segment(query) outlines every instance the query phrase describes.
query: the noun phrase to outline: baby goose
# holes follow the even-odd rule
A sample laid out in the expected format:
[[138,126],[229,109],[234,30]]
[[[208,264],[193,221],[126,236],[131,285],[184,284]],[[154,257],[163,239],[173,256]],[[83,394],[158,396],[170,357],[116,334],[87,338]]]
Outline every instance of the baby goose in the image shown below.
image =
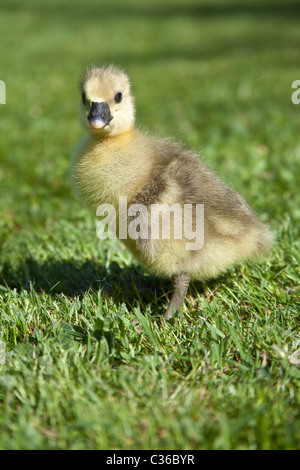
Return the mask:
[[[215,277],[237,263],[251,259],[266,252],[272,244],[272,236],[268,229],[258,218],[240,195],[220,181],[216,176],[199,158],[195,152],[186,149],[169,139],[156,138],[135,128],[135,109],[128,76],[114,66],[89,67],[81,80],[80,87],[82,97],[81,118],[88,131],[75,162],[74,169],[75,185],[88,205],[94,212],[103,204],[110,204],[115,209],[116,221],[114,225],[120,238],[149,271],[160,277],[172,279],[173,288],[170,302],[164,316],[168,320],[183,305],[190,279],[203,280]],[[127,202],[129,209],[125,213],[120,201]],[[135,222],[135,232],[129,225]]]

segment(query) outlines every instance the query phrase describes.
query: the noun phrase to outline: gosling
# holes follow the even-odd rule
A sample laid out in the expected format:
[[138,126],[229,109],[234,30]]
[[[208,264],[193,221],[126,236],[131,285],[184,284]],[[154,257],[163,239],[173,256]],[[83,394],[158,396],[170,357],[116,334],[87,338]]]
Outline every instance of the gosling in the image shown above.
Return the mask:
[[[114,208],[116,221],[109,226],[115,228],[117,235],[144,266],[148,270],[160,278],[172,279],[172,295],[164,317],[167,321],[182,306],[191,279],[203,281],[217,276],[232,266],[265,254],[272,245],[272,236],[268,228],[262,223],[240,195],[220,181],[216,175],[202,162],[196,153],[187,149],[170,139],[157,138],[135,127],[135,109],[129,78],[125,73],[114,66],[92,66],[87,69],[80,83],[81,101],[81,120],[88,132],[81,144],[75,160],[73,170],[75,185],[80,195],[94,213],[101,207],[108,208],[107,203]],[[129,209],[124,212],[124,200]]]

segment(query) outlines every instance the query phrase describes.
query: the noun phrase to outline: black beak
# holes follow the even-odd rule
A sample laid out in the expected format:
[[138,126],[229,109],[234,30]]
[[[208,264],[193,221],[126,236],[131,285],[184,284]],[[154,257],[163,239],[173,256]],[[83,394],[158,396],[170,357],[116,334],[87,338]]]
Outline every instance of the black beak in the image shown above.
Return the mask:
[[110,122],[113,118],[111,115],[109,105],[105,102],[92,102],[90,110],[88,116],[88,120],[91,127],[95,129],[100,129],[102,128]]

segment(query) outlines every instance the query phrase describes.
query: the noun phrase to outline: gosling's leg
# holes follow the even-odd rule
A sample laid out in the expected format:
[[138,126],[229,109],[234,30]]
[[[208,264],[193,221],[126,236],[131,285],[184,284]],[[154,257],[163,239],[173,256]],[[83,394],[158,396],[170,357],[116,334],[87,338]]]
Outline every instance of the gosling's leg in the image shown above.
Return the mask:
[[182,305],[184,301],[188,288],[190,281],[190,274],[187,272],[180,272],[182,273],[175,274],[172,279],[172,289],[173,287],[171,299],[168,307],[164,315],[165,320],[171,319],[173,315]]

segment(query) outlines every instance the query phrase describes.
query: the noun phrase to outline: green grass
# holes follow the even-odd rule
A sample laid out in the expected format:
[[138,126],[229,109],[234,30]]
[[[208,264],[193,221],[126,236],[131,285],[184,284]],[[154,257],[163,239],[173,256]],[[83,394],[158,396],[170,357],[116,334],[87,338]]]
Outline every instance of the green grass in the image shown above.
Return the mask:
[[[0,79],[6,82],[6,105],[0,105],[0,197],[0,339],[6,343],[6,363],[0,365],[0,449],[297,449],[300,441],[299,396],[299,242],[300,106],[291,104],[292,82],[299,78],[299,4],[295,1],[220,1],[176,0],[114,1],[2,0],[0,7],[1,60]],[[83,208],[72,192],[69,175],[70,155],[82,135],[78,120],[78,78],[88,63],[112,63],[122,66],[132,77],[139,124],[163,135],[174,136],[201,153],[225,182],[241,192],[275,233],[277,239],[270,257],[257,263],[240,266],[206,285],[191,284],[185,305],[174,326],[160,319],[169,299],[170,287],[142,270],[118,241],[100,242],[95,235],[96,217]],[[143,332],[139,333],[133,325],[138,318]]]

